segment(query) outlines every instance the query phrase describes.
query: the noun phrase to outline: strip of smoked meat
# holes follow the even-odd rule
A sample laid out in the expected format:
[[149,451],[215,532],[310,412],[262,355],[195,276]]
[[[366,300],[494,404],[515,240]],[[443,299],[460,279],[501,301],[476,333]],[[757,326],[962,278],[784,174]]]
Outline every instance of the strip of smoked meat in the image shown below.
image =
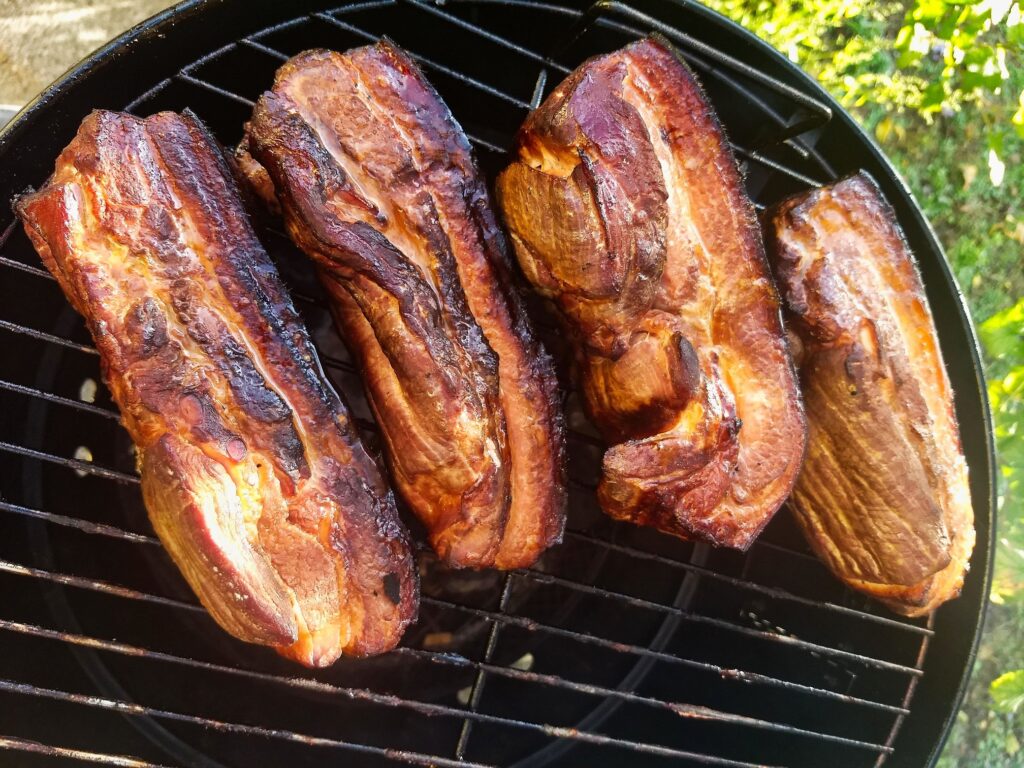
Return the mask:
[[391,494],[376,463],[365,451],[344,406],[322,372],[316,354],[269,257],[254,234],[223,155],[204,127],[191,114],[160,113],[146,119],[98,110],[85,119],[77,135],[58,158],[54,174],[42,189],[21,196],[15,206],[35,247],[75,308],[84,316],[101,357],[103,374],[137,450],[144,500],[154,529],[202,603],[224,629],[244,641],[267,645],[308,666],[325,666],[342,654],[369,655],[392,649],[416,614],[419,590],[411,552]]
[[384,42],[344,53],[317,50],[301,53],[280,67],[272,90],[260,97],[239,152],[240,165],[257,190],[282,212],[290,235],[315,264],[327,292],[336,324],[359,364],[370,403],[384,437],[385,451],[395,486],[426,527],[432,545],[442,560],[455,567],[525,568],[562,536],[565,515],[564,430],[553,365],[532,331],[513,281],[506,245],[464,132],[412,60],[392,44]]
[[769,212],[766,227],[770,253],[792,327],[800,342],[799,364],[810,429],[807,457],[790,502],[812,548],[843,582],[881,600],[899,613],[920,616],[959,594],[975,540],[967,466],[963,456],[951,390],[931,314],[914,260],[892,211],[874,181],[863,171],[829,186],[792,197]]
[[555,304],[574,339],[586,408],[610,446],[605,454],[598,498],[607,514],[677,535],[745,550],[788,496],[802,460],[807,427],[781,322],[778,297],[765,260],[759,226],[724,134],[693,73],[663,39],[652,37],[580,65],[528,118],[517,136],[517,160],[498,177],[497,194],[521,267],[536,289]]

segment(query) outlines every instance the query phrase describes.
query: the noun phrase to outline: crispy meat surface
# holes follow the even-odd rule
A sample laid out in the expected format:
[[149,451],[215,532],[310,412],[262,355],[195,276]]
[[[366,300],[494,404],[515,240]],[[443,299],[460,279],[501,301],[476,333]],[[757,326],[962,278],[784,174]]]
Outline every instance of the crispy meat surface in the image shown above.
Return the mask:
[[533,333],[514,285],[504,241],[464,133],[438,95],[408,56],[388,42],[341,53],[319,50],[299,54],[280,68],[272,90],[259,99],[240,151],[240,166],[265,197],[268,179],[293,240],[313,259],[330,298],[335,322],[360,365],[369,400],[384,435],[388,462],[398,490],[427,528],[432,546],[450,566],[515,568],[527,566],[561,537],[565,515],[564,431],[552,363]]
[[694,75],[663,39],[650,37],[614,53],[589,60],[570,75],[527,120],[518,136],[518,159],[498,178],[498,199],[522,268],[536,289],[555,303],[574,337],[585,400],[591,417],[608,441],[599,496],[607,514],[684,537],[745,549],[787,497],[802,460],[806,430],[800,397],[781,324],[778,296],[768,273],[756,218],[724,135]]
[[103,374],[138,450],[144,500],[155,530],[202,603],[227,631],[243,640],[275,647],[283,654],[310,666],[326,666],[342,654],[368,655],[392,649],[417,611],[418,586],[410,549],[391,494],[375,461],[366,453],[341,401],[325,378],[307,334],[267,254],[255,237],[224,159],[211,136],[193,116],[164,112],[142,120],[126,114],[98,111],[87,117],[44,187],[17,200],[16,208],[37,250],[75,308],[84,316],[101,356]]
[[934,326],[914,260],[893,213],[871,177],[862,172],[829,186],[791,198],[769,213],[766,227],[774,266],[785,304],[802,349],[798,358],[810,428],[807,456],[791,502],[809,543],[841,580],[884,601],[897,612],[912,616],[924,614],[959,594],[975,539],[967,469],[961,448],[951,391]]

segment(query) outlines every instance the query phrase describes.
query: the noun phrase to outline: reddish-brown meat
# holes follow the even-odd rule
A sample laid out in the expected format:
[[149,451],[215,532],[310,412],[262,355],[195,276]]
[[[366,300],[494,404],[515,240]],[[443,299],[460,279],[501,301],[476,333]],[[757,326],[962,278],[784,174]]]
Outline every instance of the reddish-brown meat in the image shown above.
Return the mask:
[[790,199],[769,214],[767,228],[776,275],[802,349],[799,359],[810,429],[807,457],[793,494],[792,505],[812,547],[845,583],[883,600],[896,611],[911,616],[924,614],[959,594],[975,537],[966,463],[962,454],[951,392],[933,322],[911,254],[891,210],[872,179],[865,172]]
[[101,356],[104,377],[138,450],[144,500],[155,530],[203,604],[226,630],[245,641],[273,646],[283,654],[311,666],[327,665],[343,653],[367,655],[392,649],[417,611],[418,589],[410,549],[379,467],[366,453],[344,407],[322,373],[315,352],[269,258],[254,235],[225,162],[212,138],[193,116],[161,113],[144,120],[113,112],[93,112],[58,159],[54,175],[41,190],[19,198],[16,208],[37,250],[75,308],[85,317]]
[[586,403],[592,418],[611,445],[605,456],[599,500],[611,516],[728,546],[746,549],[789,493],[804,451],[805,420],[780,321],[778,296],[768,274],[757,221],[721,129],[693,74],[665,42],[650,37],[615,53],[591,59],[569,76],[528,119],[518,135],[518,160],[498,178],[498,197],[522,268],[535,287],[558,306],[575,338]]
[[454,566],[514,568],[527,566],[561,537],[564,521],[563,428],[551,362],[531,330],[510,273],[506,248],[463,131],[414,63],[396,47],[384,43],[347,52],[311,51],[296,56],[279,70],[272,90],[259,99],[240,154],[241,165],[259,191],[273,190],[293,239],[315,261],[342,335],[358,359],[372,408],[383,432],[389,464],[398,489],[428,529],[431,542],[442,559]]

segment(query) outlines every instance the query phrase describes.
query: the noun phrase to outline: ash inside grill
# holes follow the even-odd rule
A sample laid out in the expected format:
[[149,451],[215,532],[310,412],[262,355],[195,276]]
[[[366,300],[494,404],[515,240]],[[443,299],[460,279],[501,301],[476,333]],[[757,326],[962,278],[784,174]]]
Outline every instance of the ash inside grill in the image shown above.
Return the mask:
[[[598,511],[593,492],[602,450],[570,394],[571,512],[565,542],[527,572],[447,572],[422,551],[423,609],[397,652],[369,660],[344,659],[326,671],[301,670],[265,649],[243,645],[215,627],[154,538],[142,507],[131,444],[102,385],[89,335],[8,215],[0,249],[0,745],[20,766],[72,761],[114,765],[303,766],[344,758],[347,765],[719,765],[855,766],[924,765],[959,681],[930,670],[929,646],[940,645],[955,672],[967,665],[987,569],[987,553],[981,545],[964,598],[943,610],[934,626],[896,618],[841,587],[809,553],[784,510],[746,554],[689,544],[607,519]],[[374,1],[323,10],[312,0],[294,5],[237,1],[182,10],[175,21],[152,26],[92,74],[61,86],[55,107],[42,105],[0,144],[6,197],[42,180],[88,107],[125,108],[139,114],[190,107],[230,146],[259,95],[285,58],[309,47],[349,48],[388,35],[418,59],[472,139],[484,172],[493,177],[522,118],[578,62],[656,30],[670,37],[697,71],[726,126],[758,207],[862,165],[903,195],[862,135],[836,122],[826,97],[738,31],[698,8],[663,0],[628,7],[614,1],[578,7],[526,0]],[[282,269],[334,382],[347,394],[371,443],[374,428],[349,358],[332,328],[307,262],[270,222],[260,234]],[[979,517],[979,542],[987,536],[989,445],[971,359],[952,372]],[[953,301],[941,254],[906,195],[893,201],[922,261],[932,303]],[[971,341],[961,312],[937,317],[947,359],[963,363]],[[940,700],[912,695],[919,682]]]

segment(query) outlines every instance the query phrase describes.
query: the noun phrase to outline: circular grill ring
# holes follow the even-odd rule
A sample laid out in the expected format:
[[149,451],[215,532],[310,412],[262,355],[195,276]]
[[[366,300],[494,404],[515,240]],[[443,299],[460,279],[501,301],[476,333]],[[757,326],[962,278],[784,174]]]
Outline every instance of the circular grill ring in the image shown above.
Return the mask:
[[[457,0],[442,7],[411,0],[376,0],[324,11],[312,0],[300,3],[303,17],[272,2],[184,2],[114,42],[53,86],[0,136],[1,190],[8,198],[30,184],[39,184],[89,108],[133,106],[139,113],[191,105],[227,144],[235,139],[255,93],[237,92],[270,84],[262,67],[250,72],[248,54],[260,54],[272,71],[282,53],[323,44],[344,49],[386,33],[414,52],[428,51],[424,67],[475,142],[482,167],[490,177],[503,161],[500,152],[526,110],[586,55],[606,51],[651,30],[669,35],[700,74],[737,147],[752,196],[761,204],[863,166],[879,179],[919,259],[955,389],[978,519],[979,542],[963,597],[941,610],[928,630],[901,620],[871,618],[882,609],[829,583],[782,512],[747,556],[694,548],[575,509],[569,525],[579,529],[539,572],[514,575],[507,610],[465,609],[469,680],[487,680],[480,711],[506,720],[477,720],[457,738],[454,751],[429,751],[440,763],[460,759],[518,765],[607,764],[721,764],[783,754],[788,765],[813,765],[825,753],[834,765],[886,764],[931,765],[958,701],[973,655],[991,571],[992,449],[976,343],[940,248],[920,212],[879,151],[827,95],[767,46],[699,6],[668,0],[647,0],[630,8],[614,2],[555,5],[524,0]],[[76,428],[62,414],[74,394],[70,361],[88,337],[53,320],[67,309],[61,299],[30,293],[43,278],[21,232],[8,226],[0,240],[0,269],[18,277],[0,282],[0,330],[15,352],[0,363],[0,521],[2,590],[41,576],[20,572],[26,567],[88,578],[109,566],[82,559],[95,540],[53,514],[112,524],[94,508],[76,509],[74,473],[31,451],[64,461],[72,455]],[[589,696],[586,713],[565,724],[583,732],[555,731],[520,754],[497,738],[506,730],[525,741],[531,730],[502,724],[513,718],[549,723],[504,689],[511,663],[527,652],[543,657],[569,641],[582,657],[611,651],[586,636],[612,638],[645,612],[660,615],[616,680],[600,682],[607,698]],[[17,716],[0,715],[0,746],[25,750],[32,741],[111,754],[130,753],[159,764],[177,750],[167,737],[188,746],[182,764],[196,764],[206,737],[141,711],[124,720],[149,724],[145,745],[121,734],[95,739],[57,728],[24,730]],[[16,655],[25,648],[6,641],[17,631],[34,642],[47,635],[11,627],[45,604],[52,608],[38,626],[112,640],[115,624],[98,623],[80,585],[39,583],[20,601],[0,600],[0,648]],[[767,685],[749,671],[767,654],[784,686],[768,686],[779,708],[769,724],[814,720],[793,701],[826,708],[842,703],[854,725],[816,725],[810,731],[885,745],[873,751],[844,742],[837,752],[810,749],[813,737],[736,720]],[[69,692],[91,692],[130,703],[137,680],[108,670],[109,648],[65,647],[77,664],[93,665],[91,687],[60,679]],[[346,662],[327,675],[334,684],[387,688],[396,669],[415,675],[423,658],[400,654],[371,675]],[[673,716],[688,738],[673,738],[650,704],[699,703],[706,690],[670,684],[701,663],[716,713],[680,706]],[[665,575],[669,590],[653,596],[623,572],[623,564]],[[95,463],[130,475],[132,463],[123,434]],[[508,621],[548,600],[562,603],[539,630]],[[0,696],[33,696],[19,685],[49,686],[0,667]],[[118,581],[173,591],[174,571],[153,580],[137,566]],[[146,533],[139,503],[121,502],[116,526]],[[238,645],[216,633],[199,650],[223,663]],[[317,296],[317,287],[288,259],[285,275],[298,294]],[[53,343],[62,364],[55,381],[44,375],[40,351]],[[594,630],[584,619],[596,604],[619,622]],[[888,658],[870,638],[872,633],[907,639]],[[553,674],[591,684],[593,670],[562,665]],[[472,644],[501,625],[496,658]],[[317,344],[332,357],[343,355],[323,324]],[[533,682],[529,696],[569,694],[562,686]],[[452,42],[439,46],[430,42],[430,23],[447,29]],[[792,647],[802,654],[801,668],[790,669],[778,651]],[[562,623],[583,626],[583,639],[567,638],[556,631]],[[886,726],[870,719],[881,712],[855,700],[883,700]],[[145,682],[136,699],[153,710],[159,706]],[[238,658],[260,670],[267,662],[242,650]],[[804,673],[826,697],[800,690]],[[423,609],[429,615],[451,611],[436,599]],[[530,76],[500,68],[513,58]],[[307,707],[323,709],[323,696],[310,693]],[[580,558],[602,563],[596,571],[580,570]],[[273,697],[268,697],[261,721],[272,722]],[[138,496],[134,488],[119,485],[118,498]],[[718,727],[733,736],[718,740],[706,735]],[[370,762],[387,754],[355,750]],[[464,662],[445,659],[454,677]],[[231,752],[223,764],[248,764]],[[165,739],[165,748],[153,748],[150,738]],[[52,430],[39,426],[53,412]]]

